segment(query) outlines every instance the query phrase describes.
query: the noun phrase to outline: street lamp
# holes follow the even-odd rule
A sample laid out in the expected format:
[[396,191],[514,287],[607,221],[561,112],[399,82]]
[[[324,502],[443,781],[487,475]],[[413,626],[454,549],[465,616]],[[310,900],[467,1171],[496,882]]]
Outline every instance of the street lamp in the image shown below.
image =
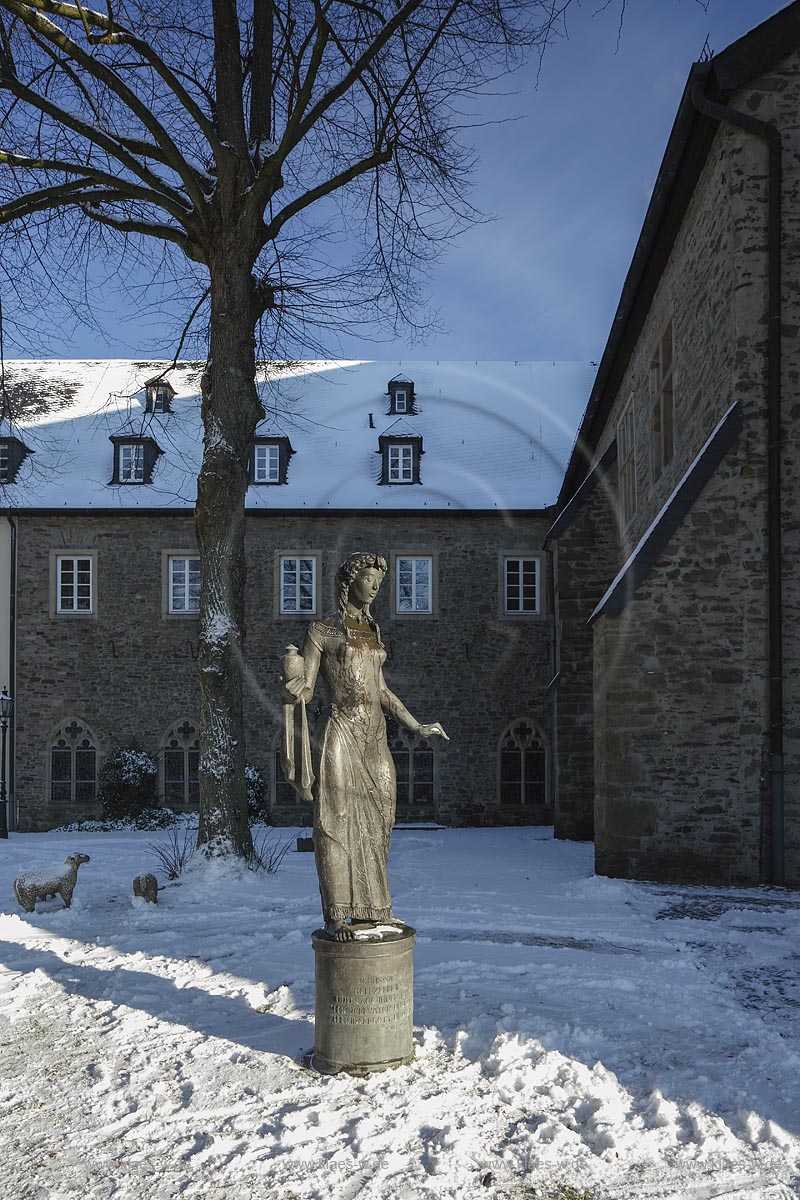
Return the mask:
[[8,695],[5,686],[0,696],[0,839],[8,839],[6,773],[6,748],[8,724],[13,712],[14,698]]

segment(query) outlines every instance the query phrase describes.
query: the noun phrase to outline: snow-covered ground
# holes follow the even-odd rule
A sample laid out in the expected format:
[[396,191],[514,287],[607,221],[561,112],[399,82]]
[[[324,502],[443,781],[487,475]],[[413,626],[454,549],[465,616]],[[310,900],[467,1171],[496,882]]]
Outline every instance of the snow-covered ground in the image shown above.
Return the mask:
[[[599,1200],[783,1200],[800,1195],[800,896],[767,890],[678,889],[595,878],[590,845],[555,842],[545,829],[407,831],[396,832],[390,865],[396,912],[417,927],[415,1023],[416,1059],[410,1066],[361,1080],[319,1077],[301,1064],[313,1041],[313,957],[308,934],[319,922],[313,856],[291,852],[275,876],[194,865],[151,906],[131,895],[132,876],[156,866],[149,844],[165,834],[99,833],[16,835],[0,846],[0,1046],[0,1196],[5,1200],[236,1198],[240,1200],[394,1200],[590,1196]],[[53,899],[26,916],[16,904],[10,882],[23,869],[60,863],[69,851],[87,852],[70,911]]]

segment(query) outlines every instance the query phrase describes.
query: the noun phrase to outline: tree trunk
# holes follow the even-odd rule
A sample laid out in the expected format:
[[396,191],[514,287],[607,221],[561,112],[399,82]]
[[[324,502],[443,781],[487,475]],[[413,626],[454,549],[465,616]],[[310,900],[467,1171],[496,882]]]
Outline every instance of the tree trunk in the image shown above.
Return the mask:
[[210,353],[202,381],[204,452],[199,478],[195,516],[201,567],[200,627],[198,662],[201,700],[200,815],[198,843],[209,854],[248,855],[252,845],[247,816],[243,711],[245,559],[245,504],[249,456],[257,422],[264,415],[255,386],[255,343],[250,269],[239,248],[221,246],[211,268],[211,318]]

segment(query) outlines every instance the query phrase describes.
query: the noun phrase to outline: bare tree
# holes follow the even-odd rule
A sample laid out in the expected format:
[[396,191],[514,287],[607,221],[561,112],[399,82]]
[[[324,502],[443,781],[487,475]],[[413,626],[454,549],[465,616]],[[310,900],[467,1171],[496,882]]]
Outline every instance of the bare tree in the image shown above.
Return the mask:
[[[161,0],[106,0],[106,11],[92,11],[80,0],[0,0],[0,89],[7,99],[0,113],[0,223],[13,232],[3,245],[7,285],[21,291],[23,278],[64,290],[78,243],[95,253],[131,255],[139,242],[153,240],[183,262],[191,306],[208,290],[208,358],[202,381],[204,449],[195,513],[202,574],[199,657],[201,704],[201,845],[246,854],[251,844],[246,817],[242,699],[244,615],[244,505],[249,451],[262,410],[255,381],[257,337],[267,355],[279,354],[298,320],[323,328],[377,307],[388,320],[416,321],[417,279],[443,243],[474,217],[464,194],[473,161],[457,137],[468,120],[463,110],[485,83],[513,69],[526,49],[544,49],[571,0]],[[362,235],[362,251],[353,263],[337,263],[337,236],[345,229]],[[92,241],[76,243],[85,226]]]

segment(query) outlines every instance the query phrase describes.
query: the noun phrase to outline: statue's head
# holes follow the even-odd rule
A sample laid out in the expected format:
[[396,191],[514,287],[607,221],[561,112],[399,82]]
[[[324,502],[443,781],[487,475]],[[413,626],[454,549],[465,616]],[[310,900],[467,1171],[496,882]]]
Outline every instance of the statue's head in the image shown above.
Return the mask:
[[372,615],[370,606],[380,587],[388,568],[386,560],[380,555],[368,553],[353,553],[339,567],[337,573],[337,606],[346,642],[349,636],[346,623],[347,601],[363,609],[365,615],[380,642],[380,629]]
[[362,605],[370,605],[381,585],[388,568],[386,560],[381,555],[366,553],[353,553],[339,566],[337,574],[337,588],[340,598]]

